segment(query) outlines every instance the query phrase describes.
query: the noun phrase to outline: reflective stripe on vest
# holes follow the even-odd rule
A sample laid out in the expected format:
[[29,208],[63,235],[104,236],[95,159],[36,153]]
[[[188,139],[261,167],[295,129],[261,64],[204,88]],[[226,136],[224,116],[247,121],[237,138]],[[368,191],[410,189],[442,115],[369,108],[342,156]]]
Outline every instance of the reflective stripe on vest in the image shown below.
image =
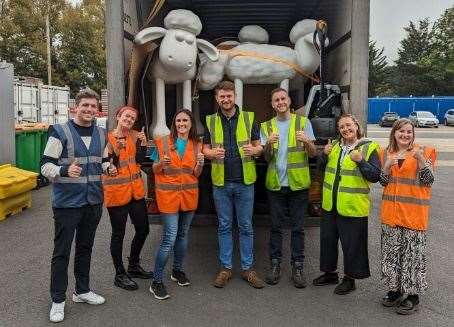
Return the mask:
[[[419,165],[418,160],[413,157],[413,151],[406,151],[404,154],[404,159],[400,167],[394,164],[390,169],[389,183],[384,187],[381,205],[381,219],[382,223],[392,226],[399,226],[415,230],[427,230],[429,216],[431,193],[431,187],[420,183],[419,174]],[[436,158],[435,149],[428,147],[423,147],[423,152],[426,159],[430,159],[434,165]],[[379,153],[382,165],[386,162],[388,154],[388,150],[384,150]],[[413,148],[416,150],[420,147],[414,144]]]
[[[243,175],[243,180],[244,184],[249,185],[256,181],[256,175],[255,160],[249,156],[245,156],[242,146],[250,143],[252,128],[252,123],[254,119],[254,112],[248,112],[236,109],[239,110],[237,126],[235,131],[237,144],[242,163]],[[206,116],[206,123],[210,133],[211,139],[211,144],[212,148],[223,147],[224,142],[224,138],[221,118],[219,113]],[[224,159],[215,159],[211,161],[211,171],[212,183],[217,186],[224,186]]]
[[[310,185],[311,181],[307,154],[304,147],[296,139],[296,132],[304,129],[306,122],[306,118],[292,113],[290,119],[290,125],[288,131],[287,165],[287,176],[290,189],[294,191],[297,190],[307,189]],[[268,165],[265,184],[268,190],[276,191],[281,189],[279,178],[276,165],[278,146],[277,142],[273,144],[273,155],[271,160]],[[277,118],[275,117],[261,124],[262,133],[268,138],[271,133],[278,133],[277,122]]]
[[[369,193],[370,193],[369,183],[362,175],[356,163],[350,157],[348,153],[337,167],[342,150],[338,142],[333,147],[331,152],[328,156],[328,163],[325,170],[325,175],[323,185],[322,209],[329,211],[333,210],[333,186],[336,176],[337,171],[339,168],[339,182],[337,190],[337,198],[336,209],[342,216],[353,217],[363,217],[369,215],[370,205]],[[371,153],[379,148],[378,144],[374,142],[361,142],[358,149],[360,150],[365,160],[369,160]]]
[[135,180],[141,178],[141,174],[139,173],[135,174],[134,174],[129,177],[112,177],[103,181],[103,185],[118,185],[130,183],[130,182]]
[[61,156],[58,161],[59,165],[68,166],[77,160],[78,164],[82,169],[81,176],[74,178],[57,176],[53,181],[53,207],[58,208],[74,208],[88,205],[101,204],[103,201],[103,196],[101,180],[102,168],[102,156],[105,145],[105,130],[94,125],[89,148],[87,147],[70,120],[66,123],[54,125],[54,129],[63,146]]
[[194,173],[194,169],[197,162],[197,156],[199,145],[191,140],[187,141],[186,147],[182,157],[178,153],[172,143],[170,137],[166,136],[155,140],[156,147],[160,158],[167,156],[170,158],[170,165],[158,173],[155,173],[155,190],[158,207],[160,212],[167,213],[175,213],[179,211],[191,211],[197,209],[198,199],[198,180]]
[[135,162],[135,157],[137,153],[136,142],[133,131],[131,131],[126,134],[126,146],[120,149],[116,149],[116,139],[112,132],[109,132],[108,136],[109,144],[110,144],[109,151],[115,152],[118,157],[117,170],[117,176],[103,176],[105,207],[112,207],[127,205],[132,199],[137,200],[144,198],[145,194],[145,190],[139,165]]

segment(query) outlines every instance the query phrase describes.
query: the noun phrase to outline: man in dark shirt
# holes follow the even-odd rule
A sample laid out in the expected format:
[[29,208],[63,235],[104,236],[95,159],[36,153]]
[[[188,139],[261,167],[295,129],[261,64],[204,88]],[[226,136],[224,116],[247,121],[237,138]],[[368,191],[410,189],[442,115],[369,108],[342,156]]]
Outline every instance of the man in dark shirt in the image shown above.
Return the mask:
[[260,289],[265,285],[253,269],[253,233],[252,222],[254,195],[254,183],[256,179],[255,163],[254,158],[260,155],[262,151],[259,128],[254,119],[254,113],[242,111],[235,103],[234,83],[223,81],[215,88],[215,97],[220,109],[217,113],[207,116],[203,150],[204,155],[211,160],[211,173],[213,185],[213,196],[219,221],[218,226],[219,256],[222,268],[213,283],[215,287],[221,288],[226,286],[232,275],[232,255],[233,249],[232,230],[233,212],[236,212],[240,237],[240,246],[242,277],[252,286]]
[[54,248],[51,264],[51,284],[50,288],[52,303],[49,318],[51,322],[61,322],[64,318],[64,311],[68,281],[68,267],[72,243],[75,237],[74,273],[76,281],[75,291],[72,296],[73,302],[83,302],[94,305],[103,304],[106,299],[90,290],[89,283],[89,276],[92,248],[97,227],[102,214],[103,194],[101,180],[101,175],[109,166],[107,155],[105,130],[93,125],[94,114],[98,109],[99,97],[94,91],[87,89],[79,92],[75,98],[76,106],[74,119],[63,124],[57,124],[49,128],[49,138],[42,158],[41,171],[43,175],[53,181],[52,208],[54,217]]

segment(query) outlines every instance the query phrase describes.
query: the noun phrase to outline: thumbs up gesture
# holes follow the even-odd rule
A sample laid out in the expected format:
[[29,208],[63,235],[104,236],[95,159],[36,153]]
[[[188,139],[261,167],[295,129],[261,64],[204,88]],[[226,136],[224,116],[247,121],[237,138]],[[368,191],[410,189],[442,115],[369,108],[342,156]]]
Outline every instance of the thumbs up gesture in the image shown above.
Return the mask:
[[351,150],[350,157],[353,161],[358,163],[358,162],[362,161],[363,157],[360,151],[356,150],[353,150],[352,152]]
[[81,171],[82,173],[82,168],[80,167],[78,162],[76,158],[71,164],[68,169],[68,176],[71,177],[75,178],[80,177]]
[[332,144],[332,140],[330,139],[328,139],[328,143],[325,145],[324,149],[324,153],[327,155],[329,155],[332,150],[333,146]]
[[109,176],[116,176],[118,173],[116,166],[113,163],[113,157],[112,159],[111,157],[109,166],[107,170]]
[[147,138],[145,134],[145,127],[142,127],[141,131],[137,134],[137,138],[141,141],[141,146],[146,146],[147,144]]
[[245,156],[253,156],[254,154],[254,148],[250,142],[247,144],[243,145],[243,148],[242,146]]

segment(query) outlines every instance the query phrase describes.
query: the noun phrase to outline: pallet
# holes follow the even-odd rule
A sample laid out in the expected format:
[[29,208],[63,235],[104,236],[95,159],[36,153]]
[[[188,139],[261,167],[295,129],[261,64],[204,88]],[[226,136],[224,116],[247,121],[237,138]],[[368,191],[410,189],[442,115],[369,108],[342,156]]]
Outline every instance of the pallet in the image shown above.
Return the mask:
[[0,200],[0,221],[4,220],[11,215],[17,214],[28,208],[30,208],[32,200],[31,197],[31,191],[28,191],[21,194],[6,198]]

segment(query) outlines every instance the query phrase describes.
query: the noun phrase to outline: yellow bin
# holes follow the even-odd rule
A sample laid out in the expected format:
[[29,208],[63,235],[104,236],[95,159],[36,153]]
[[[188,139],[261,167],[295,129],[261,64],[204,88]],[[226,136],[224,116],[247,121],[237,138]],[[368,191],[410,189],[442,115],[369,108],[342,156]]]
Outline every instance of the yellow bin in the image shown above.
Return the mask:
[[38,174],[33,172],[28,171],[17,168],[9,164],[0,166],[0,221],[4,219],[9,215],[19,213],[25,208],[31,207],[31,190],[36,187]]

